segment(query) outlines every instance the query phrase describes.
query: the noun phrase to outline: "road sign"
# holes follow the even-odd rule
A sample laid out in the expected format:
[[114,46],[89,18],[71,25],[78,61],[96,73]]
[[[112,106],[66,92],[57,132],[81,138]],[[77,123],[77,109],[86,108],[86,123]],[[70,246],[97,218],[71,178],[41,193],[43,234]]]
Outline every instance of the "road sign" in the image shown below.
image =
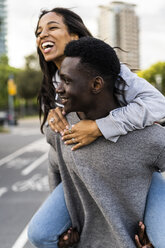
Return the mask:
[[17,90],[16,85],[13,79],[10,78],[8,81],[8,94],[13,96],[17,94]]

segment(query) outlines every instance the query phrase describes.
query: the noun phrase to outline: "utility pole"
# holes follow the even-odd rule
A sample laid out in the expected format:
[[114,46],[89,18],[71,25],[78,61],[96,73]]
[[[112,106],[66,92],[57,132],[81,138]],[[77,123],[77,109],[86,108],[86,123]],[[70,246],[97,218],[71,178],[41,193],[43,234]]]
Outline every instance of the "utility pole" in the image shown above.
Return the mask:
[[15,123],[15,118],[14,103],[14,96],[16,95],[17,91],[16,84],[15,84],[13,75],[10,75],[8,81],[8,101],[9,117],[9,125],[14,125]]

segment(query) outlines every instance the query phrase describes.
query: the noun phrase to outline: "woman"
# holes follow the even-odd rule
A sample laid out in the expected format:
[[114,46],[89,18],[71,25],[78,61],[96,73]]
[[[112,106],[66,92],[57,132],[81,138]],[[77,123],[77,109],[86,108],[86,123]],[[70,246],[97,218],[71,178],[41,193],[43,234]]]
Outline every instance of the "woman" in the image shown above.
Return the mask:
[[[151,125],[154,121],[159,119],[164,116],[161,112],[164,102],[164,97],[149,84],[142,79],[140,79],[129,71],[130,70],[123,65],[121,67],[121,75],[126,81],[124,92],[126,97],[126,101],[130,105],[120,109],[116,112],[110,113],[109,119],[107,118],[102,120],[92,121],[82,121],[74,126],[72,129],[72,133],[70,135],[70,130],[64,132],[67,136],[63,136],[64,139],[73,138],[65,144],[77,142],[75,149],[88,144],[93,141],[99,136],[103,134],[107,138],[116,142],[119,136],[127,133],[127,132],[137,128],[141,128],[147,125]],[[80,17],[68,10],[60,8],[57,8],[50,11],[43,11],[39,19],[36,31],[38,50],[40,60],[41,68],[44,74],[43,81],[39,98],[40,104],[40,115],[43,109],[44,112],[44,118],[41,127],[42,130],[46,121],[49,110],[55,107],[58,101],[57,97],[55,94],[54,85],[56,88],[56,81],[53,86],[53,81],[58,80],[58,71],[64,56],[63,54],[65,46],[69,41],[85,36],[91,36],[90,32],[85,27]],[[128,115],[132,116],[135,112],[139,114],[142,113],[139,117],[139,121],[134,118],[127,120],[126,128],[120,128],[120,123],[125,122],[125,121],[121,119]],[[64,125],[61,126],[60,121],[58,126],[58,121],[52,122],[52,112],[50,115],[49,122],[52,126],[56,122],[55,129],[62,132],[66,127],[67,123],[63,119]],[[51,188],[53,189],[60,183],[60,177],[55,179],[53,174],[50,173]],[[124,99],[120,93],[122,93],[122,83],[118,85],[118,97],[121,104],[124,105]],[[62,195],[62,186],[59,191],[59,195]],[[64,232],[69,226],[67,226],[60,234]],[[82,133],[80,126],[85,129]],[[57,113],[62,116],[58,108]],[[110,127],[105,128],[106,124]],[[139,89],[139,84],[142,89]],[[55,96],[56,98],[56,104],[55,101]]]

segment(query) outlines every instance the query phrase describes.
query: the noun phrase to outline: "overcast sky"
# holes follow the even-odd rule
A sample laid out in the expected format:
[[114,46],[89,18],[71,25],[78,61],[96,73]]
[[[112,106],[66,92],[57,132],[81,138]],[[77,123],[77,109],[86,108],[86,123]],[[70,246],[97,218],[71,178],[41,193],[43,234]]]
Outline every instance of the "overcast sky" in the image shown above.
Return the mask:
[[[41,9],[50,9],[54,7],[68,7],[70,8],[81,16],[88,28],[92,33],[93,35],[97,35],[97,18],[99,14],[99,10],[98,6],[101,5],[108,4],[110,0],[40,0],[7,0],[8,18],[8,53],[10,65],[17,67],[23,67],[24,63],[24,56],[28,55],[36,50],[35,38],[34,33],[35,28],[38,18]],[[165,61],[165,0],[126,0],[125,2],[133,3],[137,4],[136,11],[139,17],[140,21],[140,52],[141,68],[144,69],[155,63],[159,61]]]

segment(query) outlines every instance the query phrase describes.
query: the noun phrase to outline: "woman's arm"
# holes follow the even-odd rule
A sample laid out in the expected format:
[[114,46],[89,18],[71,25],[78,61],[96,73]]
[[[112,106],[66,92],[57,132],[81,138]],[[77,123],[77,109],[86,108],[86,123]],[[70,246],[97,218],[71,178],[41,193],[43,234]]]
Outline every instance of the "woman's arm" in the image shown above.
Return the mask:
[[[111,141],[116,142],[121,135],[125,135],[130,131],[137,129],[141,129],[147,126],[152,125],[155,121],[159,121],[161,118],[165,117],[165,98],[160,92],[144,79],[139,77],[134,73],[129,70],[125,65],[121,65],[121,71],[120,76],[125,80],[126,84],[124,91],[124,94],[127,105],[111,111],[107,117],[99,119],[95,121],[88,120],[79,122],[72,127],[72,133],[68,130],[68,126],[64,117],[64,115],[59,114],[59,108],[54,122],[50,121],[52,117],[53,113],[49,114],[48,119],[49,124],[53,130],[60,131],[66,144],[71,144],[76,143],[76,145],[72,147],[73,151],[81,147],[89,144],[95,140],[102,135],[107,139]],[[118,95],[118,99],[122,106],[124,105],[122,96]],[[121,88],[124,87],[120,84]]]
[[[152,125],[155,121],[159,121],[161,118],[165,117],[165,97],[155,88],[149,83],[145,80],[139,77],[134,73],[131,72],[125,65],[121,65],[121,71],[120,76],[125,80],[127,84],[124,91],[125,99],[128,104],[125,106],[114,110],[110,112],[109,116],[98,120],[96,120],[97,125],[105,138],[110,140],[116,142],[121,135],[125,135],[130,131],[137,129],[141,129],[147,126]],[[118,100],[122,103],[122,97],[118,95]]]

